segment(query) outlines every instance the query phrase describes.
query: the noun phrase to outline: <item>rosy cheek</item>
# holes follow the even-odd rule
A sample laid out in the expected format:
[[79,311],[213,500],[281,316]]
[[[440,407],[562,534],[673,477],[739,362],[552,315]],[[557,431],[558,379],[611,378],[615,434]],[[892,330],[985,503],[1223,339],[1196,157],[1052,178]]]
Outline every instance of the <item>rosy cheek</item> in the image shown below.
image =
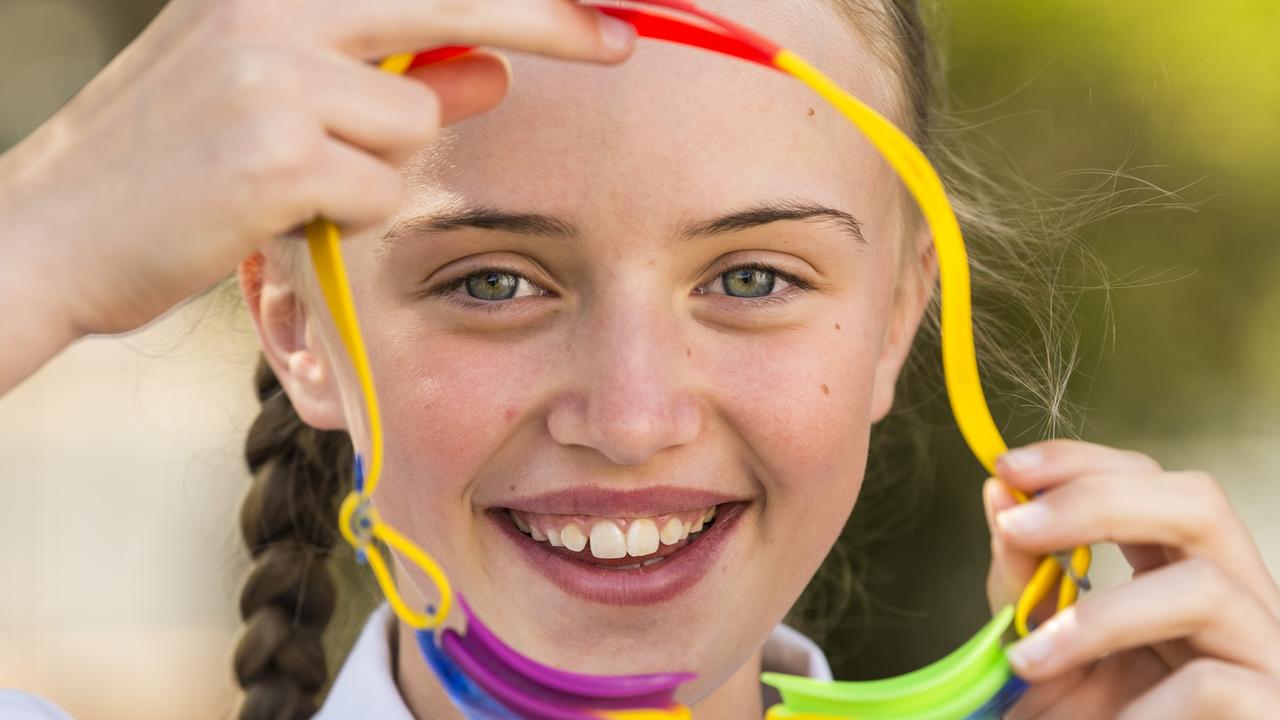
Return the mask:
[[381,387],[397,389],[383,394],[388,460],[414,476],[430,478],[436,492],[456,499],[483,469],[519,417],[520,409],[528,404],[527,394],[536,386],[540,364],[529,361],[523,349],[501,350],[493,343],[479,343],[466,339],[436,337],[415,340],[398,346],[384,346],[384,356],[374,360]]

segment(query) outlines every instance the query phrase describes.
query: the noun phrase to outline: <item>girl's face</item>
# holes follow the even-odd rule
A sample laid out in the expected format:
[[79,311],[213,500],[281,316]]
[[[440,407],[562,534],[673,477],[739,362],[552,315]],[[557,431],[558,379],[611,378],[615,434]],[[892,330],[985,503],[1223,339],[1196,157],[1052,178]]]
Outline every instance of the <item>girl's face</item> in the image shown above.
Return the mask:
[[[699,674],[681,698],[689,703],[736,687],[754,698],[760,643],[796,599],[832,545],[852,509],[863,478],[870,426],[888,411],[894,383],[930,290],[897,265],[899,253],[930,275],[926,234],[908,231],[898,179],[857,131],[799,82],[778,72],[690,48],[641,40],[631,60],[612,68],[509,52],[515,76],[508,98],[492,112],[451,126],[408,167],[407,197],[397,214],[379,228],[344,240],[344,251],[379,393],[385,430],[385,470],[375,501],[385,519],[434,555],[480,617],[502,638],[529,657],[567,669],[603,673],[691,670]],[[889,72],[829,9],[814,3],[703,3],[799,52],[864,101],[897,119]],[[308,422],[348,427],[367,454],[360,395],[331,327],[313,322],[293,358],[275,358],[278,372],[309,371],[285,384]],[[427,707],[435,690],[406,633],[400,644],[400,681],[413,706]],[[401,569],[398,582],[407,598],[430,585],[418,572]],[[340,407],[330,421],[314,407]],[[899,277],[909,282],[900,298],[893,293]]]

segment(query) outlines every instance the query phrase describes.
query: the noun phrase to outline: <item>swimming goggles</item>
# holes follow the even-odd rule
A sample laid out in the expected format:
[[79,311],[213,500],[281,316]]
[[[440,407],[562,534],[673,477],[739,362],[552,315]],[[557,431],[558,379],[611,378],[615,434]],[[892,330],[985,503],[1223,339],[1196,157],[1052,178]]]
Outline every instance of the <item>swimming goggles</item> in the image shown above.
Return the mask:
[[[369,427],[368,467],[357,455],[354,487],[339,509],[339,528],[361,562],[367,562],[398,619],[415,629],[422,654],[457,707],[471,720],[649,720],[689,718],[689,709],[675,700],[676,689],[695,675],[681,672],[618,676],[570,673],[532,661],[500,641],[471,611],[432,557],[380,518],[372,499],[383,468],[383,435],[377,397],[342,260],[339,231],[333,223],[319,217],[306,227],[309,249],[322,292],[359,380]],[[995,459],[1008,449],[993,421],[981,388],[973,341],[968,260],[959,224],[938,175],[926,156],[899,127],[842,89],[798,55],[737,24],[681,0],[637,0],[633,3],[692,16],[689,20],[632,6],[589,5],[635,26],[639,36],[691,46],[746,60],[796,77],[839,111],[875,146],[911,193],[931,232],[938,259],[941,295],[942,358],[950,405],[963,436],[975,456],[993,476]],[[869,681],[822,681],[776,673],[763,673],[761,681],[778,689],[783,702],[768,709],[766,720],[860,719],[955,720],[998,717],[1028,686],[1012,672],[1001,644],[1011,623],[1019,635],[1027,635],[1030,616],[1058,583],[1057,609],[1070,606],[1086,583],[1091,558],[1088,546],[1044,557],[1016,605],[1003,607],[973,638],[951,654],[922,669],[898,677]],[[435,587],[436,598],[422,609],[403,600],[376,540],[421,570]],[[395,74],[466,53],[471,46],[448,46],[387,57],[378,66]],[[457,605],[462,616],[454,627],[443,627]],[[1014,489],[1016,500],[1026,503],[1028,496]]]

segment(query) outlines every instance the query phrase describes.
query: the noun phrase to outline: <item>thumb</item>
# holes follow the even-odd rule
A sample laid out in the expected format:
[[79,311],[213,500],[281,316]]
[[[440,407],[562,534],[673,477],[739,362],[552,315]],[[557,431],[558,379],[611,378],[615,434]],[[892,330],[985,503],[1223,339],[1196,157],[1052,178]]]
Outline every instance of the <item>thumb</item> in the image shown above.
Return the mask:
[[988,478],[983,485],[983,502],[988,528],[991,534],[991,561],[987,581],[987,591],[990,608],[994,614],[1006,605],[1015,604],[1040,563],[1040,558],[1017,550],[1003,543],[995,525],[995,516],[999,512],[1018,503],[1003,482],[994,478]]

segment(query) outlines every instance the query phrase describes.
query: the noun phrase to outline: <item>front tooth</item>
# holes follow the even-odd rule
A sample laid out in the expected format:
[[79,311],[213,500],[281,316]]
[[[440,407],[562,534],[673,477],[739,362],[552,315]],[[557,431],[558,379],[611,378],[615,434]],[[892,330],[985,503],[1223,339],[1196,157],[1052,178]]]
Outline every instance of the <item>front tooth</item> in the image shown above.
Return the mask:
[[627,553],[626,539],[621,529],[613,521],[598,521],[591,527],[590,540],[591,552],[594,557],[601,559],[609,559],[625,557]]
[[574,552],[581,552],[586,546],[587,542],[587,538],[576,524],[571,523],[560,531],[560,538],[566,548]]
[[530,526],[530,533],[533,539],[537,541],[545,541],[549,538],[535,526]]
[[546,533],[550,545],[554,547],[562,547],[563,543],[560,531],[555,528],[547,528]]
[[674,517],[669,519],[662,529],[660,535],[660,541],[665,545],[672,545],[678,542],[685,536],[684,525],[680,519]]
[[628,555],[636,557],[652,554],[658,549],[659,541],[659,535],[657,527],[653,520],[646,518],[642,518],[631,521],[626,534],[626,550]]
[[526,522],[516,513],[513,511],[508,512],[518,529],[527,534],[530,532],[530,528]]

